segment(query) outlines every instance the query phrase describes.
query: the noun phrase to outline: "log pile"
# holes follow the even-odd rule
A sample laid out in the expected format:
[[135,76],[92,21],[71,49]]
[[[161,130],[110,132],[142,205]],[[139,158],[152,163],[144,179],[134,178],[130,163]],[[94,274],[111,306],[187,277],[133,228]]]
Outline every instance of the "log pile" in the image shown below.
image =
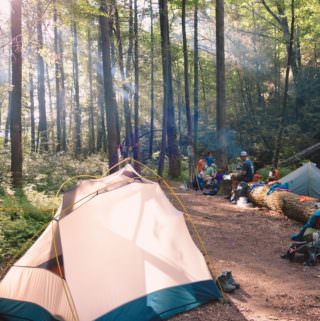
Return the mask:
[[258,206],[265,207],[269,208],[269,209],[283,213],[285,216],[303,223],[307,221],[317,208],[316,207],[317,201],[313,201],[301,202],[299,199],[299,195],[292,193],[284,191],[275,191],[271,194],[267,196],[267,191],[269,190],[269,186],[262,186],[260,187],[256,187],[248,196],[252,203]]

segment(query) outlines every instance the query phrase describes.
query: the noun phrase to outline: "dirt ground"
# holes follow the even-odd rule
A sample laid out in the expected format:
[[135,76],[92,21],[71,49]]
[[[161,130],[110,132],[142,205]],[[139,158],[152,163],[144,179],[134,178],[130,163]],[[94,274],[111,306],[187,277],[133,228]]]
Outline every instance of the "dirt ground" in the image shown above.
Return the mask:
[[314,267],[305,267],[301,261],[291,262],[281,259],[280,255],[288,248],[290,235],[299,229],[301,225],[275,212],[269,210],[256,208],[241,208],[231,204],[221,196],[205,196],[198,192],[193,191],[181,192],[178,186],[175,186],[177,193],[189,210],[193,220],[205,243],[209,254],[212,258],[217,271],[232,271],[233,277],[240,283],[241,288],[228,296],[231,304],[212,303],[189,312],[179,315],[172,319],[176,321],[313,321],[320,321],[320,263]]

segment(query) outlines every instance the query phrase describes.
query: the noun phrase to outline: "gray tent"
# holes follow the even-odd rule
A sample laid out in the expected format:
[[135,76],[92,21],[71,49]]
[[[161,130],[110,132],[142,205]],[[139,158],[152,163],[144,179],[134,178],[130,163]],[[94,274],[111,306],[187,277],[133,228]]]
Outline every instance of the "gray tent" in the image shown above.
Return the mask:
[[314,163],[309,162],[305,164],[281,179],[281,183],[289,183],[289,189],[293,192],[297,194],[303,195],[307,195],[313,197],[320,198],[320,169],[318,169]]

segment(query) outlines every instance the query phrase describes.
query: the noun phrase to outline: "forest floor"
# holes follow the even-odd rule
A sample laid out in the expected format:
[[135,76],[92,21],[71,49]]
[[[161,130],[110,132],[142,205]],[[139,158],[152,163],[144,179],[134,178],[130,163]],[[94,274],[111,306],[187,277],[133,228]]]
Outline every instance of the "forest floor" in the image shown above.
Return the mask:
[[183,192],[179,191],[178,184],[174,184],[178,194],[190,212],[192,219],[206,246],[208,253],[212,258],[217,271],[231,271],[236,281],[240,283],[241,287],[233,293],[228,295],[231,304],[212,303],[187,313],[174,317],[174,321],[267,321],[318,321],[320,317],[320,264],[314,267],[306,267],[297,257],[297,262],[290,262],[279,257],[288,249],[290,235],[300,229],[300,225],[278,213],[269,210],[257,208],[241,208],[232,204],[221,196],[204,196],[201,192],[191,191]]

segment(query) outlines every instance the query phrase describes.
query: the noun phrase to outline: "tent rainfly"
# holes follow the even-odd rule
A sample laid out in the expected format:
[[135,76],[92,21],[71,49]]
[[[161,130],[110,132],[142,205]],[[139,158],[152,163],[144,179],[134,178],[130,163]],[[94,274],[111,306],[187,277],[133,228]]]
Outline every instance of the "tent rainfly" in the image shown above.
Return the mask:
[[290,190],[295,193],[301,195],[306,195],[317,198],[320,198],[320,169],[316,167],[315,163],[308,162],[281,179],[281,183],[288,183]]
[[0,283],[0,320],[11,321],[23,320],[36,321],[91,321],[137,321],[164,320],[178,313],[186,311],[213,300],[219,299],[221,294],[211,276],[203,256],[194,243],[188,231],[183,214],[172,205],[158,184],[141,177],[130,165],[126,165],[122,170],[101,179],[79,181],[73,189],[65,193],[60,207],[51,223],[28,251],[13,265]]

